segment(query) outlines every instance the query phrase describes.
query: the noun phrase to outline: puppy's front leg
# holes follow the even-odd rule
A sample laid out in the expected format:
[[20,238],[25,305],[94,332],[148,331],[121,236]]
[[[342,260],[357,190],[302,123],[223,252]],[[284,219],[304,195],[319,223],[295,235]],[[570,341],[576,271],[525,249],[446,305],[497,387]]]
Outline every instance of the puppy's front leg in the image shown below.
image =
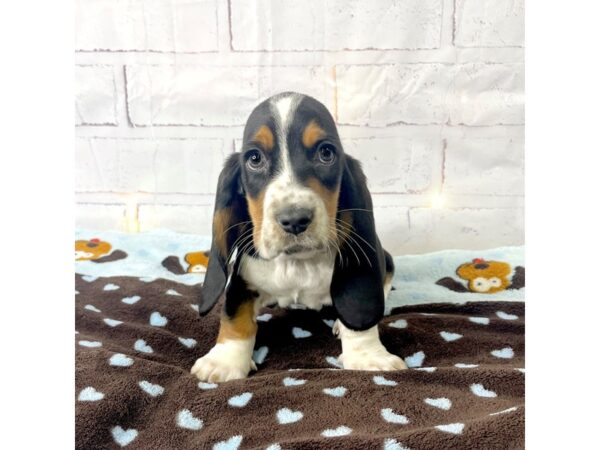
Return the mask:
[[355,370],[387,371],[407,369],[405,362],[399,357],[388,352],[380,341],[378,329],[377,325],[369,329],[362,331],[354,331],[344,326],[338,319],[333,328],[333,332],[340,337],[342,345],[342,353],[339,357],[340,362],[342,362],[344,369]]
[[251,369],[257,370],[252,357],[257,330],[255,306],[253,300],[248,300],[240,305],[233,316],[228,316],[223,310],[217,342],[207,354],[196,361],[191,371],[198,379],[211,382],[221,382],[246,378]]

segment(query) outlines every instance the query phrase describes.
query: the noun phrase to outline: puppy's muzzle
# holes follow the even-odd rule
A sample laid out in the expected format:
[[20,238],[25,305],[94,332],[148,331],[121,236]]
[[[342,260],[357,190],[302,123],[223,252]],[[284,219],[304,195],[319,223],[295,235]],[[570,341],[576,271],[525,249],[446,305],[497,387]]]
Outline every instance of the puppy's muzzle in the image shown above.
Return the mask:
[[298,235],[307,230],[313,219],[314,211],[307,208],[293,207],[289,207],[282,210],[275,216],[278,223],[285,232],[294,235]]

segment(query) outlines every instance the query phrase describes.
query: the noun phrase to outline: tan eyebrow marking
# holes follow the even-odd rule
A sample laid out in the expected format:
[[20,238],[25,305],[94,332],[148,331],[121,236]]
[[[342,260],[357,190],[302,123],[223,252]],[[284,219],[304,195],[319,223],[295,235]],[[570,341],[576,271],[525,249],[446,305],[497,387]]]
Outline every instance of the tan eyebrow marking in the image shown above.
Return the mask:
[[306,126],[303,132],[302,141],[303,145],[307,148],[312,148],[318,141],[326,136],[325,131],[318,125],[314,119]]
[[261,144],[264,150],[272,150],[274,146],[274,137],[272,132],[268,126],[262,125],[257,131],[252,140],[260,144]]

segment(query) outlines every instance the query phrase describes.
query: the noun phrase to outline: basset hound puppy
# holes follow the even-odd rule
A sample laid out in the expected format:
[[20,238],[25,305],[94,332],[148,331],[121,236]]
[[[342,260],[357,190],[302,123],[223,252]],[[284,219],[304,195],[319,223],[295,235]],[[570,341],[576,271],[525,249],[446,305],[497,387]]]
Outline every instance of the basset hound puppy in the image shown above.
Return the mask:
[[293,93],[283,93],[267,99],[254,109],[245,126],[242,149],[228,158],[219,177],[213,221],[213,241],[199,309],[205,315],[223,295],[224,303],[217,343],[207,354],[197,360],[190,371],[202,381],[219,382],[244,378],[256,367],[252,359],[257,329],[256,315],[262,306],[277,304],[282,307],[304,307],[316,309],[333,304],[338,316],[333,329],[341,340],[342,352],[339,358],[345,369],[389,371],[407,368],[402,359],[388,352],[379,339],[378,324],[384,314],[384,301],[390,290],[394,268],[392,258],[382,247],[376,234],[371,197],[359,162],[344,152],[333,118],[324,105],[309,96]]

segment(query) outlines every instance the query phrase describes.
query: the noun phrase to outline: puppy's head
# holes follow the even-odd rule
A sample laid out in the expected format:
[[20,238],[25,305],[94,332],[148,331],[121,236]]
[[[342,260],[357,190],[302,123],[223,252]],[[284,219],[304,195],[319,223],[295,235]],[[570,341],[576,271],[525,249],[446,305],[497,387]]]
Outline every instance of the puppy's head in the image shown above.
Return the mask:
[[[265,259],[284,258],[298,259],[307,258],[317,253],[330,251],[337,256],[331,287],[332,298],[345,325],[357,328],[372,326],[383,312],[384,255],[376,235],[371,200],[364,175],[357,161],[344,153],[333,118],[324,105],[309,96],[292,93],[283,93],[267,99],[253,110],[246,124],[241,151],[229,157],[219,177],[213,222],[213,241],[200,309],[201,314],[209,311],[224,291],[228,293],[226,299],[246,296],[244,281],[237,276],[240,255],[247,254]],[[234,305],[226,300],[226,310]]]
[[239,156],[240,164],[241,186],[247,202],[249,215],[253,225],[252,242],[259,256],[266,259],[278,257],[303,258],[327,249],[336,239],[335,219],[337,210],[344,155],[334,121],[327,109],[315,99],[297,94],[286,93],[271,98],[257,106],[249,117],[244,133],[243,145]]

